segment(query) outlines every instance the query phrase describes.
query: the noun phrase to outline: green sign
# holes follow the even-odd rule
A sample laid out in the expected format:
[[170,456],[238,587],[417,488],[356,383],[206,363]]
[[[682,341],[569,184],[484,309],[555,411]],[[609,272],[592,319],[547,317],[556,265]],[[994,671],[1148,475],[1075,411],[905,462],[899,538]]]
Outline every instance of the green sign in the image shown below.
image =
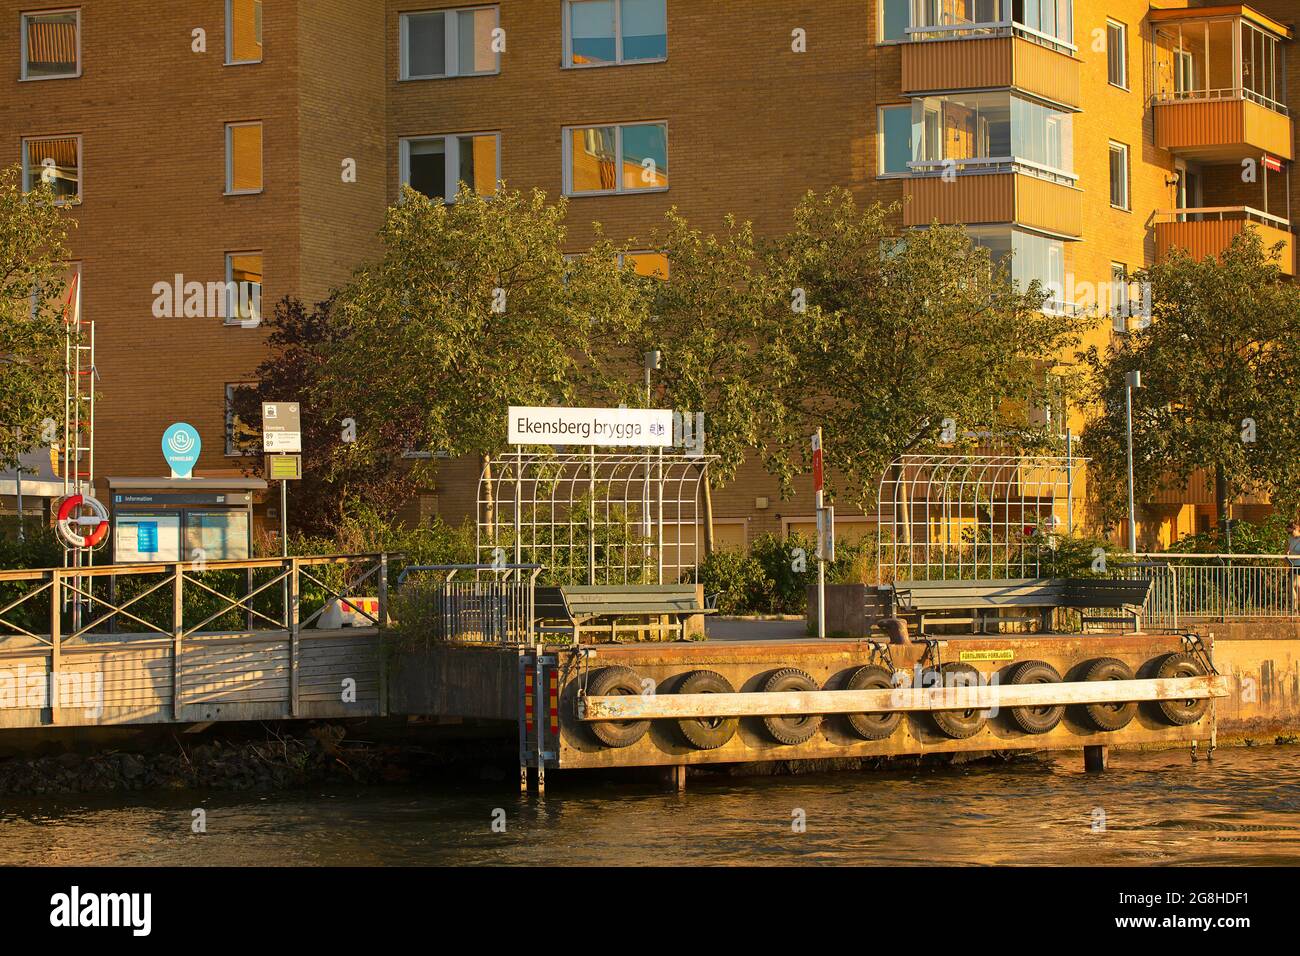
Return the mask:
[[266,457],[267,467],[267,477],[272,480],[300,480],[302,476],[302,460],[301,455],[270,455]]

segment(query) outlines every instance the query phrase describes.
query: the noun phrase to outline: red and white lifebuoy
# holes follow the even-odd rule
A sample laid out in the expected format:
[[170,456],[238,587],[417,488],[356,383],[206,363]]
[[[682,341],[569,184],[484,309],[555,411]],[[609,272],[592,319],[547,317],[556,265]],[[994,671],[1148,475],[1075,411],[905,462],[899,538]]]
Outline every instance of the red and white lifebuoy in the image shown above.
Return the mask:
[[[79,494],[75,494],[63,499],[57,513],[56,529],[59,537],[67,546],[75,548],[94,548],[104,541],[109,532],[109,516],[106,508],[95,498]],[[89,518],[78,518],[73,515],[79,507],[88,508],[92,514]],[[89,534],[84,535],[79,532],[78,527],[90,524],[94,520],[94,526]]]

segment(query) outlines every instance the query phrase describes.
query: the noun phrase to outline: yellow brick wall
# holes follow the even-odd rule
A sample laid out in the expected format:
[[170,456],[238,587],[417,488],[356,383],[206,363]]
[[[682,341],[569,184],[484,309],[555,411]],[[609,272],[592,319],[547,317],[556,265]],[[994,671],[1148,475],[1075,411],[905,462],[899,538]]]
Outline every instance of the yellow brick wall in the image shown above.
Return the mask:
[[[183,0],[151,7],[146,18],[127,0],[83,0],[82,79],[18,83],[18,14],[29,5],[0,0],[0,52],[12,65],[0,103],[0,138],[16,163],[23,135],[82,134],[84,200],[72,251],[84,264],[84,312],[99,322],[98,474],[161,474],[159,438],[171,421],[188,420],[205,439],[197,474],[234,472],[239,462],[223,457],[223,385],[246,377],[264,353],[264,331],[223,327],[218,320],[152,318],[153,284],[179,272],[198,281],[222,280],[225,252],[261,249],[265,254],[264,312],[285,294],[320,298],[377,249],[374,234],[398,189],[398,140],[405,136],[484,131],[501,133],[502,175],[511,186],[561,193],[564,126],[666,120],[669,140],[668,192],[571,199],[569,252],[588,247],[597,221],[616,240],[648,237],[672,205],[702,229],[717,228],[727,212],[753,220],[761,235],[787,229],[792,207],[804,192],[843,184],[865,201],[899,201],[904,184],[876,176],[877,107],[904,103],[900,46],[878,43],[877,0],[759,0],[741,5],[670,0],[666,63],[564,70],[560,0],[503,0],[499,15],[507,43],[499,75],[403,82],[399,78],[399,13],[455,6],[443,0],[287,0],[265,4],[263,63],[224,67],[224,18],[221,0]],[[1074,17],[1082,110],[1074,120],[1074,165],[1082,192],[1084,240],[1066,244],[1066,274],[1094,288],[1109,281],[1112,260],[1139,269],[1155,256],[1152,214],[1173,205],[1172,156],[1154,147],[1146,90],[1150,31],[1145,0],[1078,0]],[[748,539],[812,512],[810,481],[799,482],[796,499],[782,502],[774,482],[752,464],[714,497],[718,517],[749,517]],[[254,196],[224,197],[224,123],[261,119],[264,132],[264,193]],[[1107,85],[1105,52],[1093,40],[1109,15],[1129,25],[1129,90]],[[439,503],[452,517],[472,513],[475,462],[447,466],[438,482]],[[1130,146],[1132,212],[1110,209],[1107,140]],[[1256,7],[1284,20],[1295,19],[1293,0],[1258,0]],[[1207,176],[1207,203],[1239,194]],[[1289,50],[1289,90],[1300,90],[1300,52]],[[190,53],[191,30],[207,29],[208,53]],[[357,183],[342,182],[343,160],[356,159]],[[805,31],[807,53],[790,49],[795,29]],[[1089,337],[1104,342],[1110,325],[1100,322]]]

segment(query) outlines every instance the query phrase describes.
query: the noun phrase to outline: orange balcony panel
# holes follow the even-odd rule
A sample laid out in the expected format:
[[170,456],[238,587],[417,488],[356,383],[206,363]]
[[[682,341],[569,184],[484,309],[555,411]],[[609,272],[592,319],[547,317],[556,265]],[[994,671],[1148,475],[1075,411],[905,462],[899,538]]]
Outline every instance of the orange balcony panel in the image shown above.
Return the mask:
[[1290,117],[1246,99],[1157,103],[1155,107],[1156,146],[1179,154],[1210,161],[1234,161],[1267,153],[1289,160],[1295,159],[1293,122]]
[[960,175],[951,181],[936,177],[921,177],[908,181],[905,187],[909,198],[904,208],[904,223],[909,226],[923,226],[933,223],[973,225],[988,224],[1018,224],[1065,237],[1077,238],[1082,236],[1082,193],[1077,188],[1018,173],[1000,173],[983,175]]
[[1171,248],[1184,249],[1195,258],[1218,257],[1228,248],[1235,237],[1248,227],[1258,231],[1267,250],[1279,243],[1283,244],[1279,265],[1285,275],[1296,276],[1294,238],[1293,233],[1274,226],[1239,218],[1222,220],[1157,222],[1155,226],[1158,259],[1165,260]]
[[902,80],[904,94],[973,89],[1015,88],[1062,105],[1077,108],[1080,103],[1080,61],[1071,56],[1017,37],[974,37],[955,40],[917,41],[902,46]]

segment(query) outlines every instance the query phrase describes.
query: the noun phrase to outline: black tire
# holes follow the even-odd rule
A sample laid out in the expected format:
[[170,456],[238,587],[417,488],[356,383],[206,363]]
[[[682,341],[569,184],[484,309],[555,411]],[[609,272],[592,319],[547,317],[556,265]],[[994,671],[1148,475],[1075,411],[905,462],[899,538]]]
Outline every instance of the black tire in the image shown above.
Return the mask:
[[[1037,707],[1014,707],[1009,710],[1010,717],[1015,727],[1028,734],[1045,734],[1055,728],[1064,716],[1065,705],[1045,705]],[[1005,683],[1015,685],[1061,683],[1062,679],[1058,671],[1046,662],[1030,660],[1016,663],[1009,670]]]
[[[587,696],[640,696],[642,692],[642,678],[635,670],[624,666],[611,666],[597,671],[590,679],[587,686]],[[588,724],[595,736],[607,746],[618,748],[628,747],[640,740],[650,728],[650,720],[633,721],[597,721]]]
[[[1091,704],[1083,706],[1082,711],[1087,724],[1100,731],[1117,731],[1127,726],[1133,719],[1137,712],[1137,703],[1131,702],[1104,704]],[[1082,680],[1087,681],[1114,680],[1134,680],[1135,676],[1129,665],[1116,658],[1099,658],[1086,663],[1081,670]]]
[[[930,711],[930,719],[941,734],[953,739],[969,738],[984,728],[988,718],[987,711],[966,710],[962,711]],[[927,669],[922,676],[922,687],[942,686],[947,687],[979,686],[979,671],[971,665],[957,662],[950,662],[942,665],[938,671]]]
[[[880,740],[890,737],[902,721],[904,714],[900,711],[888,712],[846,714],[847,721],[854,733],[866,740]],[[856,669],[845,684],[847,690],[894,689],[893,676],[887,668],[876,665],[865,665]]]
[[[821,719],[819,715],[764,716],[763,723],[769,735],[777,742],[790,745],[801,744],[812,738],[820,725]],[[815,691],[819,689],[817,682],[807,673],[795,668],[782,668],[769,676],[761,686],[760,691],[767,693],[782,692]]]
[[[717,749],[725,744],[734,736],[739,723],[737,718],[714,717],[679,720],[677,725],[687,743],[696,749],[705,750]],[[705,670],[698,670],[687,675],[675,691],[682,694],[735,693],[734,688],[726,678],[716,672]]]
[[[1174,726],[1193,724],[1202,718],[1209,708],[1209,699],[1163,700],[1153,702],[1152,712],[1160,719]],[[1150,662],[1147,666],[1148,671],[1154,678],[1183,678],[1203,676],[1207,673],[1201,661],[1192,655],[1185,653],[1169,653]]]

